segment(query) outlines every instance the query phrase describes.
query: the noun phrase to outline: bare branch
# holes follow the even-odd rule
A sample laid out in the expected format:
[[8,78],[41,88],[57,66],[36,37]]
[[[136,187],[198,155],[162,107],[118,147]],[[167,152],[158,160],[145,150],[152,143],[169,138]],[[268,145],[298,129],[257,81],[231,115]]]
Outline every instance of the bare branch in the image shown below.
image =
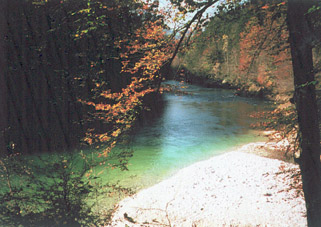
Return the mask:
[[178,52],[179,49],[187,33],[187,32],[191,26],[195,21],[196,20],[201,17],[206,10],[217,2],[219,1],[217,0],[211,0],[200,10],[196,13],[192,19],[187,23],[180,39],[172,56],[170,60],[169,61],[169,66],[171,65]]

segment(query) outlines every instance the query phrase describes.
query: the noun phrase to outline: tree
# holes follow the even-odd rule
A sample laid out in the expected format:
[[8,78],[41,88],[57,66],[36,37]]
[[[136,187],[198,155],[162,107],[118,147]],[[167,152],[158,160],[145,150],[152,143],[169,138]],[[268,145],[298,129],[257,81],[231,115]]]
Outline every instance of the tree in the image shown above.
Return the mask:
[[0,61],[0,68],[3,69],[0,73],[0,107],[1,105],[0,112],[0,156],[1,154],[1,150],[6,150],[6,144],[4,136],[4,133],[7,127],[6,116],[7,103],[6,98],[7,90],[6,92],[7,86],[6,88],[5,73],[6,59],[4,38],[2,37],[5,37],[5,21],[6,5],[6,1],[5,1],[1,3],[0,20],[0,54],[1,52]]
[[[196,28],[199,26],[200,21],[207,9],[214,5],[214,4],[218,2],[217,0],[212,0],[206,1],[199,3],[193,2],[195,1],[175,0],[171,0],[172,4],[177,5],[180,13],[185,14],[189,12],[196,12],[192,18],[192,19],[187,22],[183,27],[183,32],[182,30],[181,36],[171,57],[169,60],[169,64],[168,65],[170,66],[175,58],[184,39],[191,27],[194,22],[198,21]],[[190,39],[189,37],[188,40]]]
[[[91,115],[106,126],[100,131],[94,128],[88,130],[84,141],[89,144],[100,143],[107,144],[101,154],[108,156],[112,149],[123,134],[129,130],[135,122],[143,107],[143,101],[149,95],[158,91],[158,86],[161,82],[160,71],[171,55],[175,43],[172,36],[167,36],[165,30],[167,28],[164,22],[164,14],[158,11],[158,5],[157,1],[151,3],[142,1],[136,1],[135,8],[131,9],[135,17],[139,17],[139,26],[136,26],[130,33],[126,32],[127,36],[119,36],[113,37],[112,47],[118,50],[118,58],[122,65],[119,75],[128,79],[128,83],[124,85],[121,89],[116,90],[111,86],[106,86],[106,81],[98,81],[95,83],[96,87],[92,89],[96,94],[88,99],[79,99],[79,102],[94,107],[95,112]],[[75,36],[80,39],[85,39],[89,33],[79,32]],[[96,12],[91,8],[79,10],[82,13],[90,11]],[[98,24],[104,22],[104,19],[96,16]],[[94,62],[93,68],[97,67]]]
[[[105,125],[91,115],[97,110],[89,106],[82,105],[78,100],[103,102],[102,98],[98,93],[109,89],[113,93],[122,93],[122,89],[127,87],[131,81],[132,75],[128,73],[121,73],[122,61],[120,55],[125,53],[115,44],[121,40],[137,39],[135,30],[142,27],[143,20],[150,21],[154,15],[150,10],[145,10],[144,15],[140,14],[143,2],[131,0],[122,1],[74,0],[59,1],[31,0],[23,1],[15,0],[9,1],[5,0],[1,6],[5,9],[2,15],[0,34],[3,38],[0,45],[2,58],[0,63],[3,69],[0,79],[0,102],[1,106],[0,115],[0,150],[2,154],[17,152],[23,153],[48,152],[62,150],[71,150],[82,145],[78,142],[85,136],[87,129],[108,130],[113,127],[114,122],[108,121]],[[112,99],[109,104],[114,104]]]
[[294,79],[295,90],[293,100],[295,103],[298,116],[299,131],[301,138],[301,154],[299,159],[299,163],[301,171],[303,184],[303,188],[306,202],[308,226],[321,226],[321,174],[320,151],[320,133],[319,129],[315,87],[316,82],[314,77],[312,51],[312,36],[308,19],[308,11],[316,1],[296,0],[290,0],[288,3],[288,24],[290,35],[290,42]]

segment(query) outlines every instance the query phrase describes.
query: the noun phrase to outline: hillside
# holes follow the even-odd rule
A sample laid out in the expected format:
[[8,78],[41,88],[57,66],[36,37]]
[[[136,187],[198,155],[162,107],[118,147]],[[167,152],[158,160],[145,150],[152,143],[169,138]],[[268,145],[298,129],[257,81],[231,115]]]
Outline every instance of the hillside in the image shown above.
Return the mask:
[[[226,11],[223,7],[208,24],[204,30],[200,30],[182,55],[176,60],[175,65],[178,75],[187,75],[188,80],[192,82],[201,81],[206,85],[210,85],[237,88],[240,95],[254,96],[258,96],[281,102],[288,100],[291,96],[293,91],[293,76],[287,24],[286,21],[286,6],[284,2],[268,6],[263,3],[259,3],[244,5],[238,5],[232,10]],[[318,64],[320,53],[319,48],[315,46],[314,50],[315,64]]]

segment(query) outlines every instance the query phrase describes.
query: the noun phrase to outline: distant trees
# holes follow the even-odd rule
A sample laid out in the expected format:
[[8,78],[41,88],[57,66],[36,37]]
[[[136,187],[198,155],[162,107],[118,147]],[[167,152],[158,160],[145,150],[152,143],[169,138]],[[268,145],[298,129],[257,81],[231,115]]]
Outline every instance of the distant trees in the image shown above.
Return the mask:
[[261,87],[266,90],[282,93],[283,87],[279,85],[280,81],[289,81],[289,78],[292,77],[290,63],[290,52],[287,40],[288,38],[288,31],[286,25],[286,7],[285,2],[276,3],[272,2],[266,5],[259,4],[255,4],[248,6],[252,15],[249,19],[240,35],[240,41],[239,45],[240,51],[238,70],[242,73],[241,77],[248,77],[252,79],[257,87]]
[[[244,93],[259,95],[272,98],[278,98],[279,93],[283,95],[293,89],[292,80],[292,71],[291,67],[289,46],[287,41],[288,33],[285,20],[286,18],[286,6],[284,1],[274,1],[267,4],[264,2],[239,3],[235,0],[233,4],[219,6],[217,12],[205,28],[203,32],[198,32],[199,36],[194,36],[192,43],[182,58],[182,65],[189,71],[201,77],[210,77],[211,79],[234,85],[244,90]],[[195,56],[202,56],[197,58]]]

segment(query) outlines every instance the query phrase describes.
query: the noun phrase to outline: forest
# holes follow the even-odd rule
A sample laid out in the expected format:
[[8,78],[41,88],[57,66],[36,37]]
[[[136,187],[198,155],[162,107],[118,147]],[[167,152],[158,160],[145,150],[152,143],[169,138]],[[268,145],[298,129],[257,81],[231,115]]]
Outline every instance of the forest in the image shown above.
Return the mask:
[[[130,172],[131,161],[136,154],[134,143],[146,124],[153,125],[169,109],[169,95],[189,97],[198,90],[183,90],[190,85],[213,89],[220,89],[243,103],[236,111],[244,112],[247,118],[230,114],[222,120],[222,127],[228,128],[231,120],[243,127],[250,127],[250,121],[255,130],[271,131],[290,142],[283,155],[290,155],[294,162],[299,165],[306,208],[307,226],[321,226],[320,110],[321,28],[321,4],[315,0],[271,0],[226,1],[210,0],[173,0],[167,1],[135,0],[5,0],[1,2],[0,34],[2,38],[0,44],[0,106],[0,226],[105,226],[109,224],[115,211],[115,202],[111,202],[105,210],[99,206],[105,198],[114,196],[120,199],[137,192],[132,186],[125,186],[103,178],[110,171]],[[260,102],[268,103],[269,107],[255,112]],[[175,121],[183,121],[190,116],[184,116]],[[226,104],[223,108],[236,108]],[[125,218],[133,223],[126,213]],[[249,100],[244,105],[243,98]]]

